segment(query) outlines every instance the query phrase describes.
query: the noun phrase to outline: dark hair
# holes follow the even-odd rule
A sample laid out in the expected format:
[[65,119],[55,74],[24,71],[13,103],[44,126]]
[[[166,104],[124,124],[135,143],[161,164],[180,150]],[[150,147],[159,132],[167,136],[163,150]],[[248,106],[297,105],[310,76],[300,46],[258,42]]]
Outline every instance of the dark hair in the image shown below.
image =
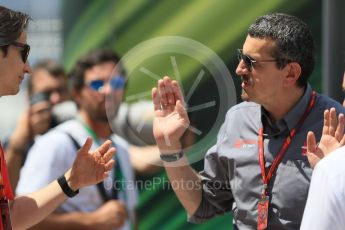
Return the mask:
[[84,75],[86,71],[90,69],[96,65],[102,64],[108,62],[113,62],[114,64],[118,64],[120,60],[120,57],[113,50],[109,49],[98,49],[91,51],[87,54],[79,59],[76,64],[74,68],[69,75],[69,85],[71,90],[73,89],[78,91],[83,87],[84,83]]
[[301,67],[301,74],[297,82],[298,86],[303,87],[307,84],[307,81],[313,70],[315,65],[314,48],[314,41],[310,30],[306,24],[297,17],[280,13],[274,13],[259,17],[248,29],[248,33],[250,37],[263,39],[265,38],[269,38],[275,41],[275,47],[272,51],[271,55],[277,60],[277,68],[283,68],[290,62],[297,62]]
[[48,72],[51,76],[55,78],[66,77],[66,74],[64,69],[63,66],[54,61],[50,59],[46,59],[37,63],[33,68],[32,73],[28,80],[28,90],[29,96],[32,92],[33,88],[33,79],[35,76],[36,72],[40,70],[44,70]]
[[3,51],[5,56],[7,55],[7,49],[9,44],[13,42],[19,38],[22,32],[26,30],[28,23],[28,22],[31,18],[26,14],[18,11],[14,11],[5,7],[1,6],[0,7],[0,49]]

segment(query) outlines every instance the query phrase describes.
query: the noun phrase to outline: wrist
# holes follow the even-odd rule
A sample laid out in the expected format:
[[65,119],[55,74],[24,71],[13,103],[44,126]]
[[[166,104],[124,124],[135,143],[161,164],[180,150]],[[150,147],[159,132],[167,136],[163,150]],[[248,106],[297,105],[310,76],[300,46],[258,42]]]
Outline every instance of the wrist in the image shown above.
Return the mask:
[[160,154],[163,155],[173,155],[182,151],[182,146],[180,142],[179,142],[169,145],[164,144],[166,143],[162,144],[157,144],[157,145],[159,149]]
[[[65,174],[58,178],[59,182],[58,180],[59,183],[66,195],[70,197],[71,196],[66,193],[68,193],[74,196],[75,195],[79,192],[79,186],[74,182],[73,177],[71,174],[71,170],[70,170],[65,173]],[[64,185],[64,189],[63,187]],[[66,190],[67,188],[67,192]]]
[[79,189],[80,188],[74,178],[72,174],[71,169],[69,170],[64,174],[67,182],[70,188],[74,191]]
[[165,154],[161,153],[160,156],[161,160],[165,162],[175,162],[181,159],[182,157],[183,159],[184,154],[182,150],[180,150],[180,152]]

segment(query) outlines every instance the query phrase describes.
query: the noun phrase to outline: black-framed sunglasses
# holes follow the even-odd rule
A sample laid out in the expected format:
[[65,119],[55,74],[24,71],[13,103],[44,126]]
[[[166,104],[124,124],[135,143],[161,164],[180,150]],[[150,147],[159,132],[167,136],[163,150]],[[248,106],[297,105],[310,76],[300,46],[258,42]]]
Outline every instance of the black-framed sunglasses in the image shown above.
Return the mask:
[[15,41],[12,42],[8,44],[4,44],[0,45],[1,46],[7,46],[12,45],[16,47],[20,48],[21,57],[23,62],[26,63],[27,60],[29,55],[30,50],[30,46],[28,44],[22,43]]
[[276,59],[264,60],[256,60],[245,54],[243,54],[243,50],[241,49],[237,49],[237,56],[239,63],[242,59],[243,60],[246,67],[251,72],[254,67],[254,63],[265,62],[274,62],[278,61]]
[[26,63],[29,55],[30,50],[30,46],[28,44],[22,43],[15,41],[11,43],[8,45],[12,45],[16,47],[20,48],[21,56],[23,62]]

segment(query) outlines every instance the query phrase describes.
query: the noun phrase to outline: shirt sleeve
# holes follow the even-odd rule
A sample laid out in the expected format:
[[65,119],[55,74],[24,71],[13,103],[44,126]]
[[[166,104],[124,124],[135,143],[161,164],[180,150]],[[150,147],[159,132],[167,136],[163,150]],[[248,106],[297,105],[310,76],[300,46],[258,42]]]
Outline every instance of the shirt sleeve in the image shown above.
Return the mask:
[[229,179],[229,168],[231,168],[230,163],[227,158],[220,157],[218,153],[218,147],[227,137],[226,133],[227,127],[227,122],[225,122],[220,130],[218,134],[217,140],[217,144],[208,150],[205,158],[204,169],[200,174],[202,186],[202,200],[199,207],[196,211],[192,216],[188,217],[188,221],[194,223],[200,223],[206,220],[211,218],[216,215],[222,215],[232,209],[233,198],[230,186]]
[[29,151],[28,156],[26,160],[24,165],[21,170],[17,188],[16,191],[17,194],[25,194],[33,192],[38,190],[44,187],[57,178],[63,174],[69,167],[74,160],[75,156],[65,156],[72,152],[67,150],[71,147],[67,135],[61,133],[55,132],[50,132],[38,138],[35,143]]
[[307,230],[311,229],[318,230],[328,230],[326,229],[340,230],[344,228],[345,224],[345,200],[343,192],[345,180],[344,176],[330,177],[328,174],[328,170],[333,170],[330,168],[317,167],[321,165],[322,160],[316,167],[313,173],[310,187],[306,206],[303,217],[301,226],[300,230]]

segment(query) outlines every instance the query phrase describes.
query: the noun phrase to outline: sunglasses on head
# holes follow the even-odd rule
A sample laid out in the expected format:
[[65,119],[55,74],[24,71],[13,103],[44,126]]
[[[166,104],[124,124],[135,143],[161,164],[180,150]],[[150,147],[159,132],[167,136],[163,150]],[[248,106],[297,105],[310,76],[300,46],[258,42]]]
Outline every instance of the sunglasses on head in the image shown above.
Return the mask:
[[[116,76],[118,77],[113,77],[109,80],[109,84],[110,84],[112,90],[119,90],[124,88],[126,82],[125,78],[121,76]],[[87,84],[91,89],[96,91],[100,91],[107,82],[108,81],[100,80],[94,80],[92,81],[91,81]]]
[[247,69],[250,71],[254,68],[254,63],[265,62],[274,62],[278,61],[276,59],[264,60],[259,60],[261,61],[256,60],[245,54],[243,54],[243,50],[241,49],[237,49],[237,57],[239,61],[239,63],[242,59]]

